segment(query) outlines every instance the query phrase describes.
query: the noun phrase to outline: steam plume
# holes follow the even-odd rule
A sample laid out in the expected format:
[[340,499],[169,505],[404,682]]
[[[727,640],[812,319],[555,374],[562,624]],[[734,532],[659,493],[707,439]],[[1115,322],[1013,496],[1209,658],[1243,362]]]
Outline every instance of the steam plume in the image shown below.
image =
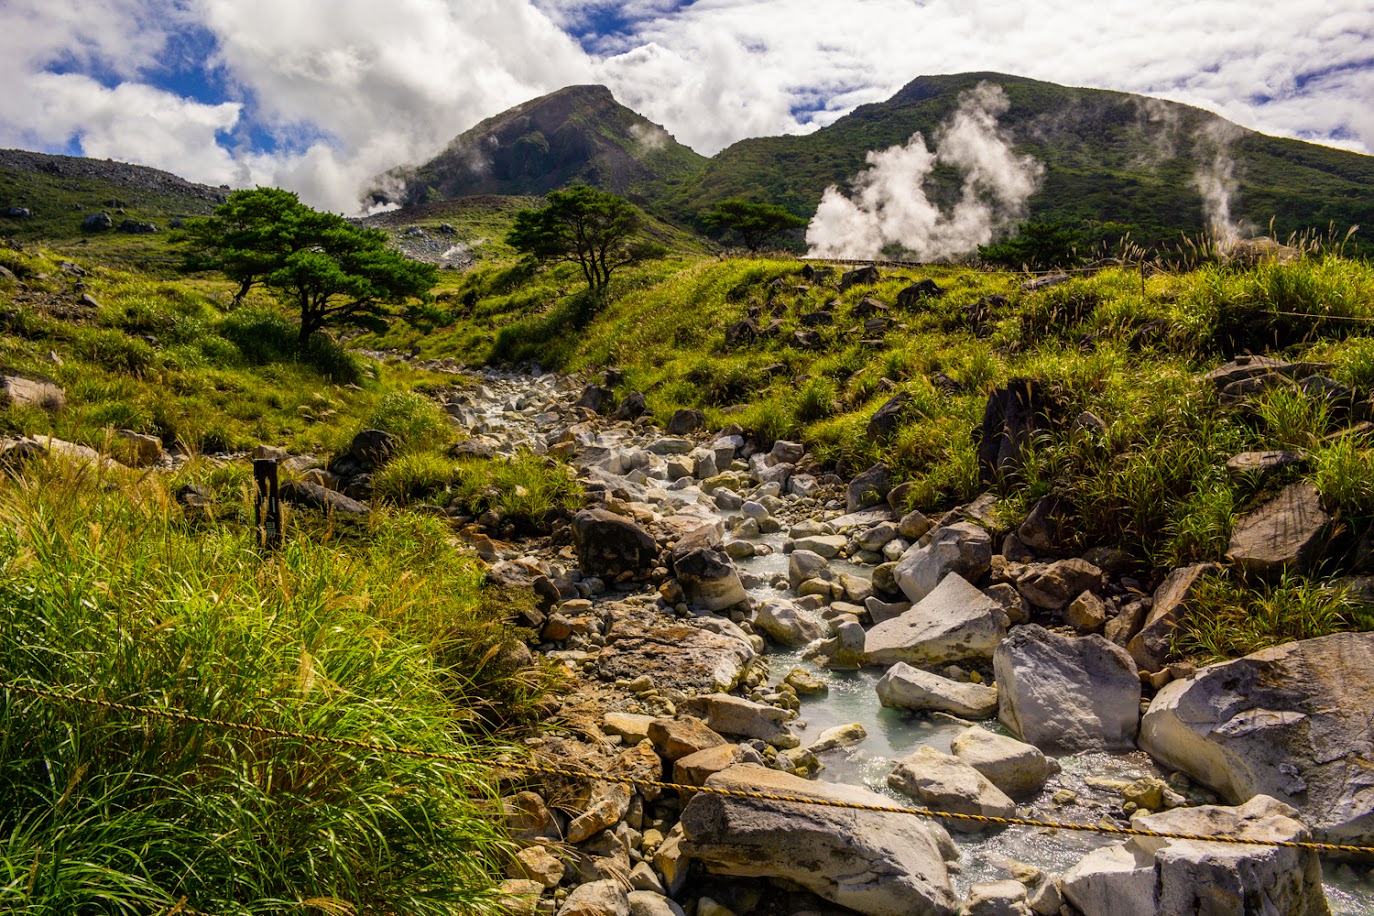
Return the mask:
[[1230,153],[1231,145],[1241,132],[1238,127],[1226,121],[1213,121],[1197,133],[1196,139],[1198,156],[1201,163],[1194,175],[1194,183],[1202,196],[1204,212],[1212,238],[1223,251],[1229,250],[1241,237],[1241,226],[1231,218],[1231,202],[1238,185],[1235,175],[1235,163]]
[[[983,82],[960,97],[958,108],[941,130],[933,153],[918,132],[905,144],[867,153],[868,168],[853,180],[853,197],[846,197],[834,186],[828,187],[806,234],[811,256],[862,259],[876,258],[886,249],[897,249],[924,261],[964,254],[992,240],[995,229],[1024,214],[1027,200],[1037,188],[1044,169],[1033,157],[1014,155],[1009,140],[997,122],[1010,105],[1001,87]],[[934,167],[941,162],[958,168],[964,174],[960,199],[948,214],[926,196],[924,184]]]

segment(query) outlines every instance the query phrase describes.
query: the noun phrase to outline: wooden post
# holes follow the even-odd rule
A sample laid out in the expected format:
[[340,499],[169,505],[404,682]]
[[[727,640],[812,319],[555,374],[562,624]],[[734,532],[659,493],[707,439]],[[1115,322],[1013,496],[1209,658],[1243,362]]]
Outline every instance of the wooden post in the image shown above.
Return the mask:
[[280,546],[282,538],[281,510],[278,493],[278,465],[276,459],[255,459],[253,463],[256,487],[255,518],[259,543],[264,549],[273,550]]

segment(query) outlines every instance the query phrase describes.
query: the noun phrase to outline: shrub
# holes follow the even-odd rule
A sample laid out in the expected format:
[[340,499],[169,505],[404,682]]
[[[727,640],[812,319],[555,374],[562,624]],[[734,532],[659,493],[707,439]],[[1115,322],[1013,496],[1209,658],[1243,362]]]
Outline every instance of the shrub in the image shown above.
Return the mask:
[[432,400],[413,392],[392,392],[384,396],[367,422],[369,427],[386,431],[397,438],[403,451],[423,449],[441,449],[451,441],[454,434],[452,425],[446,416]]

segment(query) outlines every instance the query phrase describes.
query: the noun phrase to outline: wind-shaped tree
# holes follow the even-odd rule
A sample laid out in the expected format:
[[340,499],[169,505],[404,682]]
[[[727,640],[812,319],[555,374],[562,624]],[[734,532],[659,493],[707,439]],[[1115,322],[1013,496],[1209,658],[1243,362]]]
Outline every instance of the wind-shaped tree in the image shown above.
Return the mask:
[[653,254],[657,249],[638,238],[644,222],[641,212],[629,202],[613,194],[578,184],[566,190],[548,193],[546,206],[538,210],[521,210],[516,215],[506,241],[516,250],[542,261],[566,261],[579,264],[593,297],[598,297],[605,291],[614,270]]
[[235,191],[210,217],[190,222],[187,239],[192,248],[185,261],[190,269],[218,269],[240,284],[236,302],[257,284],[269,288],[300,311],[300,342],[304,344],[314,332],[332,324],[350,324],[377,327],[392,315],[390,306],[427,294],[439,279],[435,266],[412,261],[390,248],[385,232],[355,225],[337,214],[319,212],[300,202],[294,193],[272,188]]

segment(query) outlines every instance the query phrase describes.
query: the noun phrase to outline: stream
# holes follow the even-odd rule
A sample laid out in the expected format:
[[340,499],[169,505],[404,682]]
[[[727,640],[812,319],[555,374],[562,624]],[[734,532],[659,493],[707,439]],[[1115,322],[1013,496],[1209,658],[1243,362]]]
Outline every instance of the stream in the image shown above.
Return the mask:
[[[924,745],[949,753],[951,740],[970,724],[946,715],[917,713],[881,707],[875,687],[884,669],[832,670],[806,660],[804,649],[784,649],[769,644],[769,683],[776,686],[794,667],[803,669],[829,686],[823,694],[801,696],[801,713],[791,724],[805,748],[829,727],[860,723],[868,734],[859,744],[818,754],[824,766],[819,780],[863,785],[902,804],[917,807],[909,798],[887,787],[886,779],[896,762]],[[465,402],[472,415],[454,414],[458,421],[508,454],[522,448],[543,452],[547,434],[568,424],[569,418],[548,410],[550,400],[559,397],[565,408],[577,394],[568,381],[488,370],[478,376],[482,384]],[[1018,815],[1032,818],[1095,824],[1103,819],[1122,827],[1120,785],[1144,776],[1168,776],[1140,751],[1126,754],[1081,754],[1058,759],[1061,769],[1033,799],[1018,804]],[[1049,872],[1062,873],[1093,849],[1120,841],[1104,834],[1012,826],[1002,831],[972,834],[951,831],[962,855],[952,878],[961,896],[972,883],[1004,879],[1013,861]],[[788,573],[787,521],[781,531],[749,538],[759,553],[735,562],[752,603],[797,596],[788,589],[773,586]],[[1366,863],[1355,868],[1325,857],[1322,868],[1332,913],[1374,916],[1374,889]],[[654,507],[664,513],[675,507],[709,508],[728,530],[740,512],[719,509],[689,478],[673,482],[657,477],[657,464],[624,475],[635,484],[666,491]],[[578,452],[640,448],[653,438],[640,429],[620,428],[600,431],[593,440],[580,442]],[[837,559],[830,561],[833,571],[869,579],[873,568]],[[811,513],[822,521],[841,513],[817,508]],[[978,724],[1003,734],[1009,734],[993,719]]]

